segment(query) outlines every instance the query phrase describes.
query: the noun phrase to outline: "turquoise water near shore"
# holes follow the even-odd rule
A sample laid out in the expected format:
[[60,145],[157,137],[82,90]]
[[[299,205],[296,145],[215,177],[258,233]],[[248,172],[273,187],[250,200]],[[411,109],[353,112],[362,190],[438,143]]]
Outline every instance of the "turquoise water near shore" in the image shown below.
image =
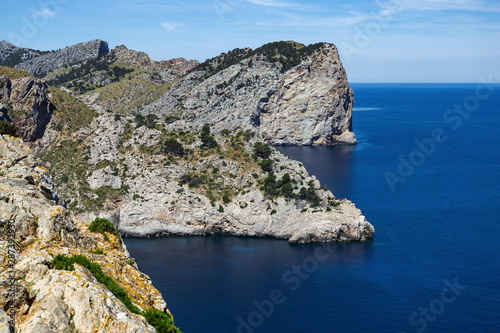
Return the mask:
[[376,228],[375,238],[369,242],[293,246],[282,240],[226,237],[168,237],[156,239],[125,239],[126,245],[142,271],[151,277],[155,286],[161,291],[182,332],[500,332],[500,148],[500,85],[456,84],[351,84],[355,93],[354,128],[359,144],[355,146],[313,147],[276,147],[282,152],[298,160],[337,196],[351,199]]

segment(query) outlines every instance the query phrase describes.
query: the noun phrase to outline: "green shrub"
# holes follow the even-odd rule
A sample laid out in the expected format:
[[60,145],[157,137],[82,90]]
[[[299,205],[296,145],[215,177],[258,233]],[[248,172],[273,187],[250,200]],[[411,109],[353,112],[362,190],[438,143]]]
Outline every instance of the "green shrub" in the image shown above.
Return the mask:
[[215,139],[210,134],[210,126],[207,124],[203,126],[200,136],[200,138],[202,142],[202,146],[206,148],[216,148],[218,145]]
[[16,135],[17,129],[17,127],[13,124],[9,122],[5,121],[1,120],[3,121],[0,121],[0,134],[6,135],[10,135],[12,136]]
[[142,313],[150,325],[154,327],[157,333],[180,333],[179,329],[174,326],[173,318],[170,314],[161,312],[162,311],[152,308]]
[[181,143],[180,143],[175,139],[167,139],[164,144],[164,145],[162,149],[162,153],[170,154],[176,156],[184,156],[185,152],[185,151]]
[[246,131],[244,137],[246,142],[249,142],[255,135],[255,133],[251,131]]
[[254,145],[254,155],[260,158],[264,159],[268,159],[272,152],[271,148],[269,144],[260,142],[256,142]]
[[107,239],[106,232],[116,235],[119,240],[121,240],[120,234],[119,234],[118,230],[116,230],[113,223],[109,220],[104,218],[99,218],[99,217],[92,221],[88,228],[89,231],[103,234]]
[[156,127],[156,121],[158,120],[157,116],[152,114],[148,114],[145,119],[146,121],[146,126],[151,129],[157,128]]
[[95,250],[90,250],[89,252],[93,254],[101,255],[105,255],[105,253],[102,249],[99,249]]
[[136,122],[136,127],[138,128],[144,125],[146,121],[144,116],[140,114],[137,114],[134,119],[135,124]]
[[263,159],[259,164],[261,167],[262,171],[267,172],[272,172],[273,168],[273,161],[269,159]]
[[228,136],[230,133],[231,132],[227,129],[224,129],[219,133],[224,136]]
[[164,120],[166,124],[171,124],[175,122],[176,121],[180,120],[180,118],[176,116],[169,115],[165,117]]
[[133,304],[129,296],[124,289],[119,286],[112,278],[104,273],[100,265],[81,255],[74,255],[70,257],[60,254],[54,257],[50,265],[53,269],[62,270],[73,271],[75,262],[89,270],[99,283],[104,284],[108,290],[128,308],[130,312],[144,316],[148,323],[155,328],[158,333],[180,333],[180,331],[175,327],[172,316],[155,309],[151,309],[141,312],[140,309]]
[[312,207],[315,207],[319,205],[321,201],[321,198],[316,194],[315,189],[314,187],[310,186],[307,189],[304,187],[301,188],[298,195],[297,196],[298,199],[306,200],[306,201],[310,202]]
[[226,204],[226,205],[230,203],[231,201],[231,199],[228,194],[224,194],[222,198],[224,204]]
[[199,177],[195,175],[191,174],[186,174],[180,177],[179,186],[184,186],[182,185],[188,184],[189,187],[198,187],[202,184],[203,180]]

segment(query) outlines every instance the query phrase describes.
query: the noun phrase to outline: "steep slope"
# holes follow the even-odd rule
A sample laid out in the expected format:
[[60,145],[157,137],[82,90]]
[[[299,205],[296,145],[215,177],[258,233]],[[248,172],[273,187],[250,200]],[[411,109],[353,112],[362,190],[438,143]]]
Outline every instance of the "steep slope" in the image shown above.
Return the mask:
[[0,66],[0,106],[9,110],[9,116],[19,129],[18,134],[27,142],[34,143],[33,148],[37,154],[43,152],[58,135],[70,135],[91,121],[97,114],[81,102],[77,100],[68,93],[48,85],[45,81],[34,78],[23,70]]
[[292,42],[278,42],[265,45],[255,50],[245,49],[237,49],[205,62],[192,72],[175,83],[161,98],[145,108],[142,115],[153,114],[159,117],[170,115],[179,116],[187,125],[199,128],[206,123],[214,124],[214,131],[239,127],[258,131],[266,141],[272,144],[300,145],[355,144],[356,140],[352,130],[352,114],[353,94],[350,88],[336,48],[333,44],[322,43],[306,46]]
[[41,51],[18,47],[12,44],[5,41],[0,41],[0,66],[5,66],[14,67],[19,64],[23,62],[50,52],[51,51]]
[[[118,235],[112,232],[97,233],[89,231],[90,221],[76,219],[70,211],[56,204],[57,195],[49,173],[35,164],[33,156],[20,139],[0,135],[0,328],[0,332],[9,332],[10,320],[14,319],[16,332],[156,332],[146,319],[153,313],[172,328],[167,332],[178,332],[173,325],[172,318],[160,293],[152,285],[149,277],[139,271]],[[80,258],[72,271],[63,270],[63,263],[70,258]]]
[[[76,128],[69,119],[53,124],[42,138],[35,141],[46,167],[50,168],[68,205],[83,216],[90,210],[99,209],[101,215],[112,219],[124,235],[143,236],[171,234],[184,235],[224,234],[283,238],[295,243],[365,240],[372,237],[374,230],[361,213],[350,201],[336,198],[297,162],[285,157],[265,142],[288,144],[325,144],[354,142],[354,136],[350,130],[352,95],[334,45],[324,43],[307,46],[290,42],[277,42],[255,49],[237,49],[206,61],[184,76],[179,76],[169,69],[157,70],[164,64],[151,61],[147,55],[121,46],[98,58],[77,63],[48,75],[46,79],[64,89],[69,89],[97,111],[97,116],[91,115]],[[50,100],[56,106],[52,120],[59,109],[55,100],[65,106],[73,98],[59,89],[59,98]],[[143,108],[152,91],[151,87],[164,93],[161,98]],[[78,110],[77,114],[89,114]]]
[[109,52],[108,43],[101,40],[93,40],[95,41],[86,42],[64,48],[63,49],[43,54],[37,57],[32,57],[32,58],[17,64],[15,67],[23,69],[35,76],[42,77],[49,73],[74,63],[96,58],[103,54]]

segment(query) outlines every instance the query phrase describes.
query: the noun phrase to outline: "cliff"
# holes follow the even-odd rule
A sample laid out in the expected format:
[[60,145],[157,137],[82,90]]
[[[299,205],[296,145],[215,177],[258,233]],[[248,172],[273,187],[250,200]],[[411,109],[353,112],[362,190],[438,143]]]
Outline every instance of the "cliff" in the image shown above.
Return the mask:
[[[69,210],[57,204],[57,193],[48,172],[34,163],[34,158],[21,139],[0,135],[0,332],[10,332],[11,308],[15,311],[15,332],[156,332],[143,315],[135,314],[147,309],[156,309],[167,318],[171,318],[161,294],[153,287],[149,278],[138,270],[121,240],[116,234],[106,232],[100,233],[90,232],[88,228],[90,221],[77,219]],[[80,255],[93,262],[94,267],[99,266],[103,270],[101,275],[76,263],[73,271],[55,269],[54,263],[59,253],[67,256]],[[97,280],[104,274],[113,280],[132,302],[128,305],[117,299],[116,290],[111,290]],[[169,332],[177,332],[174,328]]]
[[265,45],[255,50],[247,49],[237,49],[205,62],[187,75],[174,83],[161,98],[144,108],[142,115],[153,114],[159,117],[175,115],[199,128],[205,123],[214,124],[214,131],[233,128],[251,129],[259,132],[266,141],[274,145],[308,145],[355,144],[356,140],[352,128],[352,115],[353,93],[350,87],[336,48],[333,44],[323,43],[307,46],[291,42],[278,42]]
[[[179,59],[168,63],[151,61],[147,55],[120,46],[104,55],[57,70],[45,77],[48,91],[45,98],[55,106],[44,136],[31,144],[39,155],[39,162],[51,170],[63,196],[74,211],[87,218],[98,208],[100,216],[109,217],[124,235],[139,236],[216,234],[283,238],[295,243],[345,241],[370,239],[375,231],[359,210],[349,200],[337,198],[299,163],[284,156],[266,143],[306,145],[355,143],[352,131],[352,91],[334,45],[323,43],[306,46],[291,42],[269,43],[257,49],[236,49],[200,64],[184,75],[173,70],[189,67],[189,62]],[[14,120],[29,116],[30,108],[14,114]],[[73,96],[86,103],[94,112],[76,102]],[[18,84],[27,78],[10,79]]]
[[[18,133],[22,136],[25,141],[33,142],[43,137],[47,126],[51,119],[54,107],[47,97],[48,86],[45,82],[29,77],[18,78],[13,82],[5,75],[0,78],[0,87],[2,87],[0,94],[0,103],[9,106],[11,109],[9,117],[13,119],[19,130]],[[24,111],[29,110],[29,112]]]

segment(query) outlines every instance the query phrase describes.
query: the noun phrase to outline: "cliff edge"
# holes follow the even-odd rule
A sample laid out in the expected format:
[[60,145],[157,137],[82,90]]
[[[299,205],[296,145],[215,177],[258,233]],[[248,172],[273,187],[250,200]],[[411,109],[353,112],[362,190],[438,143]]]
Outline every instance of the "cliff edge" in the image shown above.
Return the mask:
[[[17,332],[156,332],[141,313],[146,310],[155,311],[171,318],[161,294],[153,286],[149,277],[139,271],[127,251],[118,234],[105,232],[97,233],[88,231],[89,221],[76,219],[69,210],[57,204],[58,196],[49,174],[46,170],[35,165],[33,156],[20,139],[0,134],[0,332],[10,332],[9,323],[12,319]],[[80,255],[93,264],[89,270],[76,262],[72,271],[54,269],[54,259],[63,258]],[[108,290],[109,283],[101,282],[104,274],[119,286]],[[116,297],[118,288],[122,289],[121,300]],[[123,299],[129,298],[130,304],[124,304]]]

